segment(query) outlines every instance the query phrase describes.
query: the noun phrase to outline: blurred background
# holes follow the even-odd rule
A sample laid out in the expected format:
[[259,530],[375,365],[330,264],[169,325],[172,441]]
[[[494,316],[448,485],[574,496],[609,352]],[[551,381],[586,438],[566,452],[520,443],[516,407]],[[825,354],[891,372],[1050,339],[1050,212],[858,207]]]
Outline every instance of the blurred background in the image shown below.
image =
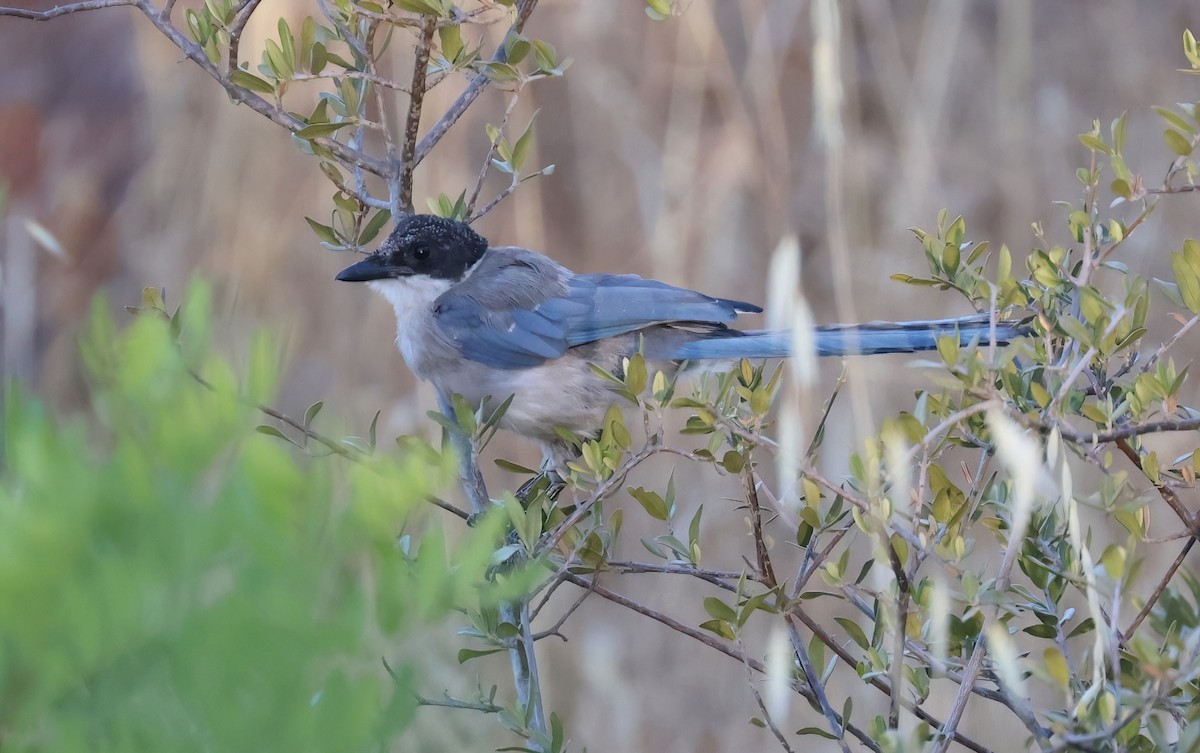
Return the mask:
[[[919,1],[855,0],[836,4],[836,18],[796,0],[684,0],[675,19],[650,22],[640,1],[544,0],[525,31],[575,60],[566,77],[529,86],[513,117],[519,128],[539,109],[532,165],[556,164],[554,175],[530,181],[478,224],[491,241],[540,249],[578,271],[631,271],[728,297],[764,301],[771,253],[784,235],[794,232],[802,244],[801,286],[818,320],[927,318],[969,313],[958,298],[888,281],[893,272],[924,273],[924,256],[908,227],[933,228],[939,208],[966,216],[969,238],[1008,244],[1019,261],[1034,243],[1031,223],[1043,223],[1051,241],[1067,243],[1063,211],[1051,202],[1079,198],[1075,169],[1088,163],[1075,135],[1130,111],[1127,161],[1154,186],[1171,160],[1150,105],[1200,99],[1198,79],[1180,74],[1182,30],[1200,27],[1200,8],[1193,0]],[[0,17],[0,180],[6,184],[8,221],[0,238],[3,375],[31,382],[65,412],[86,401],[76,339],[93,295],[104,292],[111,307],[137,304],[142,286],[164,287],[170,305],[195,274],[217,285],[223,346],[237,352],[255,327],[266,327],[286,345],[285,378],[275,407],[294,415],[322,399],[330,432],[362,433],[377,409],[383,435],[430,432],[431,394],[417,387],[392,345],[393,313],[359,286],[333,283],[334,274],[353,259],[322,249],[302,218],[328,219],[332,187],[282,130],[228,98],[139,14],[119,7],[38,24]],[[593,598],[566,625],[570,643],[544,643],[549,700],[575,739],[599,750],[714,751],[775,745],[768,732],[742,723],[756,713],[743,667]],[[417,171],[416,202],[472,185],[488,146],[483,124],[500,120],[507,97],[492,87]],[[1200,211],[1194,197],[1169,199],[1124,249],[1122,259],[1142,275],[1163,275],[1182,238],[1200,236]],[[738,569],[745,547],[743,513],[721,503],[722,486],[682,483],[679,519],[686,521],[703,500],[711,566]],[[892,357],[851,364],[876,416],[911,402],[910,358]],[[486,726],[441,709],[428,709],[414,734],[425,751],[485,746]],[[703,619],[698,597],[652,576],[629,576],[613,586],[695,625]],[[317,13],[307,1],[266,0],[248,30],[242,54],[253,63],[276,18]],[[845,410],[834,414],[826,444],[836,465],[854,448],[856,419]],[[449,648],[429,660],[433,688],[469,694]],[[462,89],[456,76],[439,85],[426,101],[426,127]],[[30,237],[24,221],[37,221],[58,239],[62,253],[47,252]],[[797,702],[784,729],[820,723],[814,712]],[[507,457],[535,463],[536,449],[512,442],[497,450]],[[842,364],[823,364],[818,396],[827,395]],[[862,698],[863,719],[885,700],[878,695]],[[989,720],[967,719],[966,731],[984,732]],[[507,176],[492,177],[483,195],[501,190]],[[513,480],[489,471],[494,486]]]

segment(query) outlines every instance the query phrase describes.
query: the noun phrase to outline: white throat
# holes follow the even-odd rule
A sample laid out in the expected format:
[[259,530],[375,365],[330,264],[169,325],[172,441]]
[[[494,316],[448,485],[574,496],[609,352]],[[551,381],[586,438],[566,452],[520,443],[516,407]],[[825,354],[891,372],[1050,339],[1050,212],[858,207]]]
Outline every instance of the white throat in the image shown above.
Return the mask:
[[424,334],[432,327],[434,301],[451,287],[452,281],[422,275],[369,281],[367,285],[390,302],[394,310],[397,322],[397,343],[403,357],[411,370],[423,377],[420,365],[423,353]]

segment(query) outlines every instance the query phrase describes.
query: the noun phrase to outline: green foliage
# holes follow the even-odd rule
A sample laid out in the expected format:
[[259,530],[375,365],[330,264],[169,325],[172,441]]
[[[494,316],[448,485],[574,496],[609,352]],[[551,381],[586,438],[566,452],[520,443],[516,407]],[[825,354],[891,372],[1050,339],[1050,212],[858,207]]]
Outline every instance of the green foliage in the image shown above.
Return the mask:
[[[95,385],[92,410],[85,416],[58,418],[16,384],[5,390],[0,488],[0,720],[5,750],[51,751],[164,750],[377,751],[409,723],[415,706],[413,673],[395,647],[421,621],[442,616],[450,607],[475,602],[495,529],[451,547],[424,519],[423,496],[447,480],[442,465],[415,451],[397,459],[377,457],[354,464],[344,475],[327,463],[298,464],[281,443],[253,431],[258,414],[252,403],[273,393],[275,360],[269,341],[258,338],[241,376],[223,359],[208,352],[208,291],[193,285],[185,308],[169,320],[152,305],[123,330],[97,305],[85,347]],[[389,656],[391,675],[378,660]]]

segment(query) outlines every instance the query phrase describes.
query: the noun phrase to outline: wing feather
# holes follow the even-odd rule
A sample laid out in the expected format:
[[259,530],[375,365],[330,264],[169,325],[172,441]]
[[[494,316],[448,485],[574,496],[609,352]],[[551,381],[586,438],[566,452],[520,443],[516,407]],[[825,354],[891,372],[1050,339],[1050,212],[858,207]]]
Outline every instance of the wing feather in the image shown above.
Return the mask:
[[509,369],[528,368],[563,355],[569,348],[659,325],[681,325],[722,330],[742,313],[762,311],[752,304],[713,297],[633,275],[576,275],[542,255],[517,247],[491,248],[478,267],[466,278],[437,300],[436,321],[443,336],[456,345],[465,357],[495,368]]

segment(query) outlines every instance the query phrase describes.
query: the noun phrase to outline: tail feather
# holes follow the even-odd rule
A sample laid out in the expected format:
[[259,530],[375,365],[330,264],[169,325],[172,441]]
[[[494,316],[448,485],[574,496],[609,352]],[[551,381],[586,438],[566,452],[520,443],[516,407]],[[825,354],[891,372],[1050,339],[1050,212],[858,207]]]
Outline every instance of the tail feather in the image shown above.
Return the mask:
[[[997,322],[994,327],[987,314],[949,319],[902,322],[874,322],[850,325],[824,325],[815,328],[815,347],[818,356],[842,356],[916,352],[934,350],[942,336],[957,334],[960,344],[987,343],[994,337],[997,344],[1005,344],[1030,332],[1027,326],[1009,322]],[[766,330],[739,332],[718,330],[706,336],[683,343],[674,349],[672,358],[688,360],[782,358],[792,355],[793,333]]]

